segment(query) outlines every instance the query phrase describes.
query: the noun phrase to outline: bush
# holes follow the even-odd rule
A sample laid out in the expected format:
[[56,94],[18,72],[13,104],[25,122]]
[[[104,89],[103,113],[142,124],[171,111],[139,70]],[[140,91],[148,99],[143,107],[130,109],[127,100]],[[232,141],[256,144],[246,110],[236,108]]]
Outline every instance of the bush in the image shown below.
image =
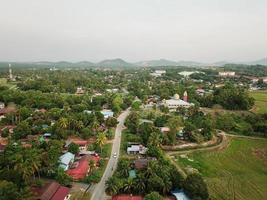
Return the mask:
[[157,192],[151,192],[151,193],[146,195],[144,198],[144,200],[164,200],[164,198]]
[[68,151],[74,154],[77,154],[79,151],[79,145],[75,144],[76,143],[71,143],[68,147]]
[[187,195],[191,198],[194,199],[207,200],[209,197],[207,186],[200,174],[190,174],[186,179],[184,183],[184,190]]

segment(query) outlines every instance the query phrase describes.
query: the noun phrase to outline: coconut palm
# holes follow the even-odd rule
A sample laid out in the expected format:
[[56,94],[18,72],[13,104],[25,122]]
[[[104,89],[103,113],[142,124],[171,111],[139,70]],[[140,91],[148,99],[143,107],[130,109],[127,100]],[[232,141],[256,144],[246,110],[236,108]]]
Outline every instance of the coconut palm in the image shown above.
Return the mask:
[[107,139],[107,138],[104,132],[100,132],[102,133],[99,133],[96,140],[96,144],[100,147],[101,151],[102,154],[102,148],[105,143],[106,143]]
[[134,185],[134,189],[137,194],[143,194],[145,193],[146,185],[146,177],[145,179],[144,174],[138,174],[138,175],[134,181],[135,182]]
[[123,186],[123,188],[124,192],[128,193],[132,193],[133,188],[134,190],[134,183],[135,185],[134,180],[135,179],[129,178],[125,181],[125,182]]
[[120,187],[119,184],[120,186],[119,181],[121,180],[117,180],[117,178],[113,176],[114,177],[111,177],[107,180],[105,184],[106,184],[106,191],[109,195],[113,195],[112,196],[117,194],[118,193],[120,188],[118,187]]
[[96,131],[99,127],[100,125],[95,116],[91,124],[90,125],[90,126],[95,133]]
[[69,126],[69,120],[66,118],[63,117],[59,119],[59,126],[64,129],[67,129]]

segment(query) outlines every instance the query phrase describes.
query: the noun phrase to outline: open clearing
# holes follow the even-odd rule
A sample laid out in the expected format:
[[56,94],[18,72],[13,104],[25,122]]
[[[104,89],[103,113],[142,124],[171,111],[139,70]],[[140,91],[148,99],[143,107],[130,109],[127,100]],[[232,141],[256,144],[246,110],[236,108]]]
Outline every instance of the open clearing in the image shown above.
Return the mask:
[[212,199],[233,200],[231,199],[240,200],[260,200],[267,199],[267,159],[266,155],[267,147],[267,140],[258,140],[239,138],[232,138],[229,147],[225,150],[210,152],[196,152],[188,155],[181,156],[177,155],[175,160],[184,168],[190,167],[198,170],[204,177],[207,182],[210,194]]
[[252,96],[255,100],[255,112],[258,113],[267,113],[267,91],[252,91],[251,93],[250,91],[250,96]]

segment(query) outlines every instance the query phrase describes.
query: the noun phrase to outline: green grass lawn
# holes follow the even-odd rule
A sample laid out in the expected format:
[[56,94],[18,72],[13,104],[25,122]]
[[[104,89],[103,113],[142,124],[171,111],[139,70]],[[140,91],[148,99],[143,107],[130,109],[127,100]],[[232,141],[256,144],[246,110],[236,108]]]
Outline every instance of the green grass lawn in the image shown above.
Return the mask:
[[251,93],[250,91],[250,96],[252,96],[255,100],[255,112],[258,113],[267,113],[267,91],[252,91]]
[[[207,182],[210,194],[212,199],[217,199],[228,200],[234,199],[239,200],[260,200],[267,199],[267,140],[236,139],[232,139],[228,148],[222,151],[208,152],[200,152],[189,154],[187,159],[176,156],[177,163],[184,168],[190,166],[197,169],[203,176]],[[255,153],[256,150],[260,150],[262,153]]]

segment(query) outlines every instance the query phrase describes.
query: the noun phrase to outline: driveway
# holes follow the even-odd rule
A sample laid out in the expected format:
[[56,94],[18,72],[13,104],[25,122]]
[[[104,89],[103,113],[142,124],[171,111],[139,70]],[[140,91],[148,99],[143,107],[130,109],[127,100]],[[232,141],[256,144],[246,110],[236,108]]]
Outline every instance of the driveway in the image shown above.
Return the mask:
[[[130,111],[128,108],[127,110],[122,113],[117,119],[119,122],[116,128],[111,154],[110,158],[104,173],[101,180],[96,186],[92,194],[91,199],[92,200],[104,200],[109,199],[105,192],[105,184],[108,179],[112,176],[115,170],[116,169],[120,151],[121,135],[121,133],[123,129],[125,120],[128,115],[129,115]],[[116,158],[112,157],[114,153],[118,154]]]

